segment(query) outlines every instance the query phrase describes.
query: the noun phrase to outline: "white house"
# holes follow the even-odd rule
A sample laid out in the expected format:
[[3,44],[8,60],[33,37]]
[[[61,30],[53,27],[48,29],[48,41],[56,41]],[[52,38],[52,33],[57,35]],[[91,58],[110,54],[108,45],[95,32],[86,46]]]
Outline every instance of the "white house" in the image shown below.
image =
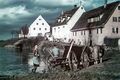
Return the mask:
[[120,1],[116,1],[118,2],[114,2],[109,4],[105,4],[105,5],[89,11],[85,12],[84,12],[75,25],[71,30],[72,32],[72,36],[76,43],[77,44],[79,44],[84,45],[89,43],[95,45],[99,45],[106,44],[105,41],[105,39],[111,39],[120,38]]
[[29,30],[28,37],[33,37],[40,36],[44,36],[46,32],[47,33],[50,32],[50,28],[49,24],[45,21],[41,15],[30,25]]
[[55,39],[59,39],[65,42],[68,42],[72,39],[70,33],[71,33],[70,29],[74,26],[83,13],[84,11],[85,13],[85,11],[82,5],[78,7],[76,6],[74,6],[74,9],[68,11],[62,12],[60,16],[58,17],[56,21],[52,26],[52,35],[53,35]]

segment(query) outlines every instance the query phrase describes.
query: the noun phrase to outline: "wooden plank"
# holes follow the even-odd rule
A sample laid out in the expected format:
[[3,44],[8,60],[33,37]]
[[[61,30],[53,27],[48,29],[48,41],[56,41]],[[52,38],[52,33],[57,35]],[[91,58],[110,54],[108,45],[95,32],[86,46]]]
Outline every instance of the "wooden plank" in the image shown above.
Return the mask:
[[46,49],[50,54],[53,59],[56,58],[54,56],[49,49]]
[[74,40],[73,40],[70,46],[69,50],[67,54],[67,57],[65,58],[69,59],[71,50],[74,43]]
[[71,44],[66,58],[67,58],[69,65],[70,69],[72,69],[71,63],[70,60],[70,54],[72,47],[74,43],[74,39]]

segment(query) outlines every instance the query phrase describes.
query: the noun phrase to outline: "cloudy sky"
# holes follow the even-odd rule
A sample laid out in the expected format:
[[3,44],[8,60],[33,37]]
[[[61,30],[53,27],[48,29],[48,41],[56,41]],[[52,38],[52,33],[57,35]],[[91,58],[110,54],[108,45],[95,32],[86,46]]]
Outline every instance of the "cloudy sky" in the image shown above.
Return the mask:
[[[80,5],[80,0],[0,0],[0,40],[4,40],[10,38],[11,38],[11,31],[14,30],[19,30],[20,28],[21,27],[26,24],[30,25],[40,14],[44,17],[47,22],[49,22],[54,21],[54,20],[61,12],[63,9],[64,11],[67,10],[72,9],[74,4]],[[85,10],[89,10],[100,6],[104,4],[104,0],[81,0],[82,4],[83,6],[84,4]],[[117,0],[108,0],[108,3],[116,1],[119,1]]]

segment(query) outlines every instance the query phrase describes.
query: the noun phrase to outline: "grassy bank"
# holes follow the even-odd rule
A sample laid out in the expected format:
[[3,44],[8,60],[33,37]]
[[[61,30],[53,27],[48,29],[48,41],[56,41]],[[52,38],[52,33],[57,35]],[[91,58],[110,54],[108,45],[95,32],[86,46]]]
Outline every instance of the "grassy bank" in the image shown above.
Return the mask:
[[18,38],[14,38],[14,39],[2,40],[0,40],[0,47],[5,47],[7,45],[12,45],[17,41],[21,39]]
[[26,76],[21,76],[23,77],[17,76],[16,76],[13,78],[10,79],[17,80],[119,80],[120,78],[120,55],[119,51],[111,50],[112,51],[107,51],[104,57],[105,59],[105,61],[103,63],[91,66],[85,69],[84,69],[77,71],[62,71],[62,70],[58,72],[46,73],[42,74],[36,73],[37,74],[32,74],[32,73]]

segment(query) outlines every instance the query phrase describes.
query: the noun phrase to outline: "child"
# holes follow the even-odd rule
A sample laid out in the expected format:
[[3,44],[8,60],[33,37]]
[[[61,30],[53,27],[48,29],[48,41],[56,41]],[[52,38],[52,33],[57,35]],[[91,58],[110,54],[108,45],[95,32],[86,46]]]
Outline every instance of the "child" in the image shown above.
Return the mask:
[[38,66],[39,68],[39,63],[38,56],[34,54],[33,60],[33,64],[34,68],[33,67],[32,72],[34,72],[35,73],[37,69]]

